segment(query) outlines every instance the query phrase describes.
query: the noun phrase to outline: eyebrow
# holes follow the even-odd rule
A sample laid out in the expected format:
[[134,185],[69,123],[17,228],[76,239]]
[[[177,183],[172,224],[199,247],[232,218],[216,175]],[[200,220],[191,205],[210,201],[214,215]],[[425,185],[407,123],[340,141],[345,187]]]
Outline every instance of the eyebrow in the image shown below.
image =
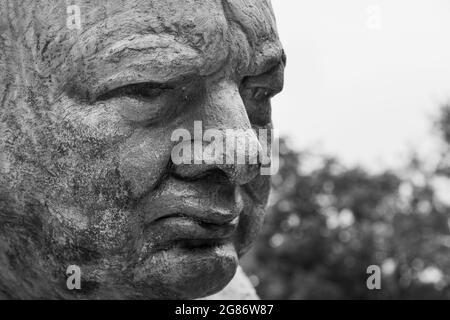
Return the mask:
[[[187,45],[176,41],[172,36],[157,34],[151,34],[143,36],[131,36],[116,42],[102,50],[93,57],[94,65],[99,65],[105,67],[100,70],[96,70],[99,74],[98,81],[93,90],[93,96],[99,96],[109,91],[116,89],[125,85],[148,82],[159,83],[167,83],[180,81],[187,78],[191,78],[195,76],[207,75],[214,70],[207,70],[204,57],[195,49]],[[226,62],[218,60],[214,68]]]

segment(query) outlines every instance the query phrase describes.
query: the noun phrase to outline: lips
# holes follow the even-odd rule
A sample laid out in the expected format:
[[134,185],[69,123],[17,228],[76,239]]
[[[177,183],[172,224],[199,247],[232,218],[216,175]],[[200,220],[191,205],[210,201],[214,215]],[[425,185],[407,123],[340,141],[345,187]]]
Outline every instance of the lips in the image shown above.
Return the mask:
[[160,199],[157,201],[153,202],[153,208],[148,208],[153,212],[155,208],[159,209],[153,214],[146,214],[145,223],[147,225],[151,223],[166,219],[175,218],[188,218],[197,222],[214,226],[227,225],[231,223],[238,218],[240,211],[238,208],[210,207],[204,207],[197,204],[198,200],[190,198],[185,198],[181,199],[172,199],[164,201],[166,199]]
[[146,225],[145,232],[147,239],[152,239],[153,244],[152,247],[158,250],[171,248],[175,247],[180,248],[188,248],[192,249],[206,247],[218,246],[232,241],[237,229],[239,218],[237,217],[232,221],[228,223],[220,224],[211,223],[197,218],[200,213],[199,211],[195,217],[182,214],[175,214],[165,216],[151,222],[150,224]]
[[158,235],[157,239],[160,246],[170,245],[171,246],[193,248],[222,245],[227,242],[231,241],[237,227],[237,222],[224,225],[215,225],[191,219],[192,218],[181,216],[173,216],[156,221],[146,230],[153,236]]
[[202,181],[197,183],[192,181],[187,182],[170,177],[162,186],[158,193],[144,200],[141,207],[143,213],[146,238],[152,239],[153,247],[165,248],[169,246],[198,247],[218,245],[231,241],[236,232],[239,222],[239,217],[244,207],[239,187],[228,185],[219,185],[213,182]]

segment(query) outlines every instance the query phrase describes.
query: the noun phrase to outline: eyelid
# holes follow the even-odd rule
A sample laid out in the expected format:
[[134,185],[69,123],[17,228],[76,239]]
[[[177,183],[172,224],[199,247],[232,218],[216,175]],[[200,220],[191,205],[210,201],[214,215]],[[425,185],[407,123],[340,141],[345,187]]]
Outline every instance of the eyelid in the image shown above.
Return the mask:
[[122,86],[105,92],[100,95],[95,99],[98,101],[107,100],[116,97],[132,95],[138,96],[140,91],[156,89],[165,90],[172,90],[175,88],[168,84],[157,83],[151,82],[142,82],[140,83],[133,83]]
[[91,97],[93,101],[97,101],[101,97],[105,96],[109,93],[128,86],[145,84],[154,85],[166,85],[175,88],[181,87],[188,83],[192,82],[199,77],[195,74],[184,74],[186,75],[177,76],[170,79],[165,80],[161,81],[154,81],[147,77],[136,75],[138,76],[128,75],[130,76],[123,75],[111,78],[104,82],[93,90]]
[[272,98],[276,93],[276,92],[272,90],[267,88],[259,87],[260,88],[255,88],[254,92],[252,94],[253,99],[258,100],[256,101],[261,101],[263,100]]

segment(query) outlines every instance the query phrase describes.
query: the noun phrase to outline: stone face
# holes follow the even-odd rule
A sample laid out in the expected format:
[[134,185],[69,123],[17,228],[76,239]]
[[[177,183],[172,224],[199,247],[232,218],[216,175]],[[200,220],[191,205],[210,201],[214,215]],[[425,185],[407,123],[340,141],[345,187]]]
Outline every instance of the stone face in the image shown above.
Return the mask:
[[[201,121],[205,128],[232,129],[270,128],[270,98],[281,90],[283,83],[284,55],[277,34],[271,6],[267,0],[245,0],[203,1],[190,0],[74,1],[80,10],[80,29],[68,28],[68,19],[71,15],[63,1],[1,0],[0,8],[0,298],[119,299],[199,298],[213,294],[224,288],[234,276],[240,256],[246,252],[260,228],[270,188],[270,177],[260,175],[259,164],[210,164],[174,165],[170,155],[176,143],[170,137],[180,127],[192,132],[195,121]],[[66,286],[66,267],[76,264],[82,270],[81,290],[69,291]]]

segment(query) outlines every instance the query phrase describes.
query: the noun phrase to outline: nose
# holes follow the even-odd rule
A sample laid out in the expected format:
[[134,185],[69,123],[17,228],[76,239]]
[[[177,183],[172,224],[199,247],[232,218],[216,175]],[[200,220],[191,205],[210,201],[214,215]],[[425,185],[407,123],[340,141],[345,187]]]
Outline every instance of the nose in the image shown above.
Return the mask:
[[253,130],[237,85],[231,81],[218,81],[208,85],[202,102],[193,110],[193,114],[188,118],[195,123],[187,123],[192,139],[189,143],[193,145],[191,162],[174,165],[174,173],[182,178],[195,179],[206,175],[210,172],[219,170],[226,175],[230,182],[237,185],[247,184],[260,174],[261,165],[258,152],[262,149],[255,131]]

